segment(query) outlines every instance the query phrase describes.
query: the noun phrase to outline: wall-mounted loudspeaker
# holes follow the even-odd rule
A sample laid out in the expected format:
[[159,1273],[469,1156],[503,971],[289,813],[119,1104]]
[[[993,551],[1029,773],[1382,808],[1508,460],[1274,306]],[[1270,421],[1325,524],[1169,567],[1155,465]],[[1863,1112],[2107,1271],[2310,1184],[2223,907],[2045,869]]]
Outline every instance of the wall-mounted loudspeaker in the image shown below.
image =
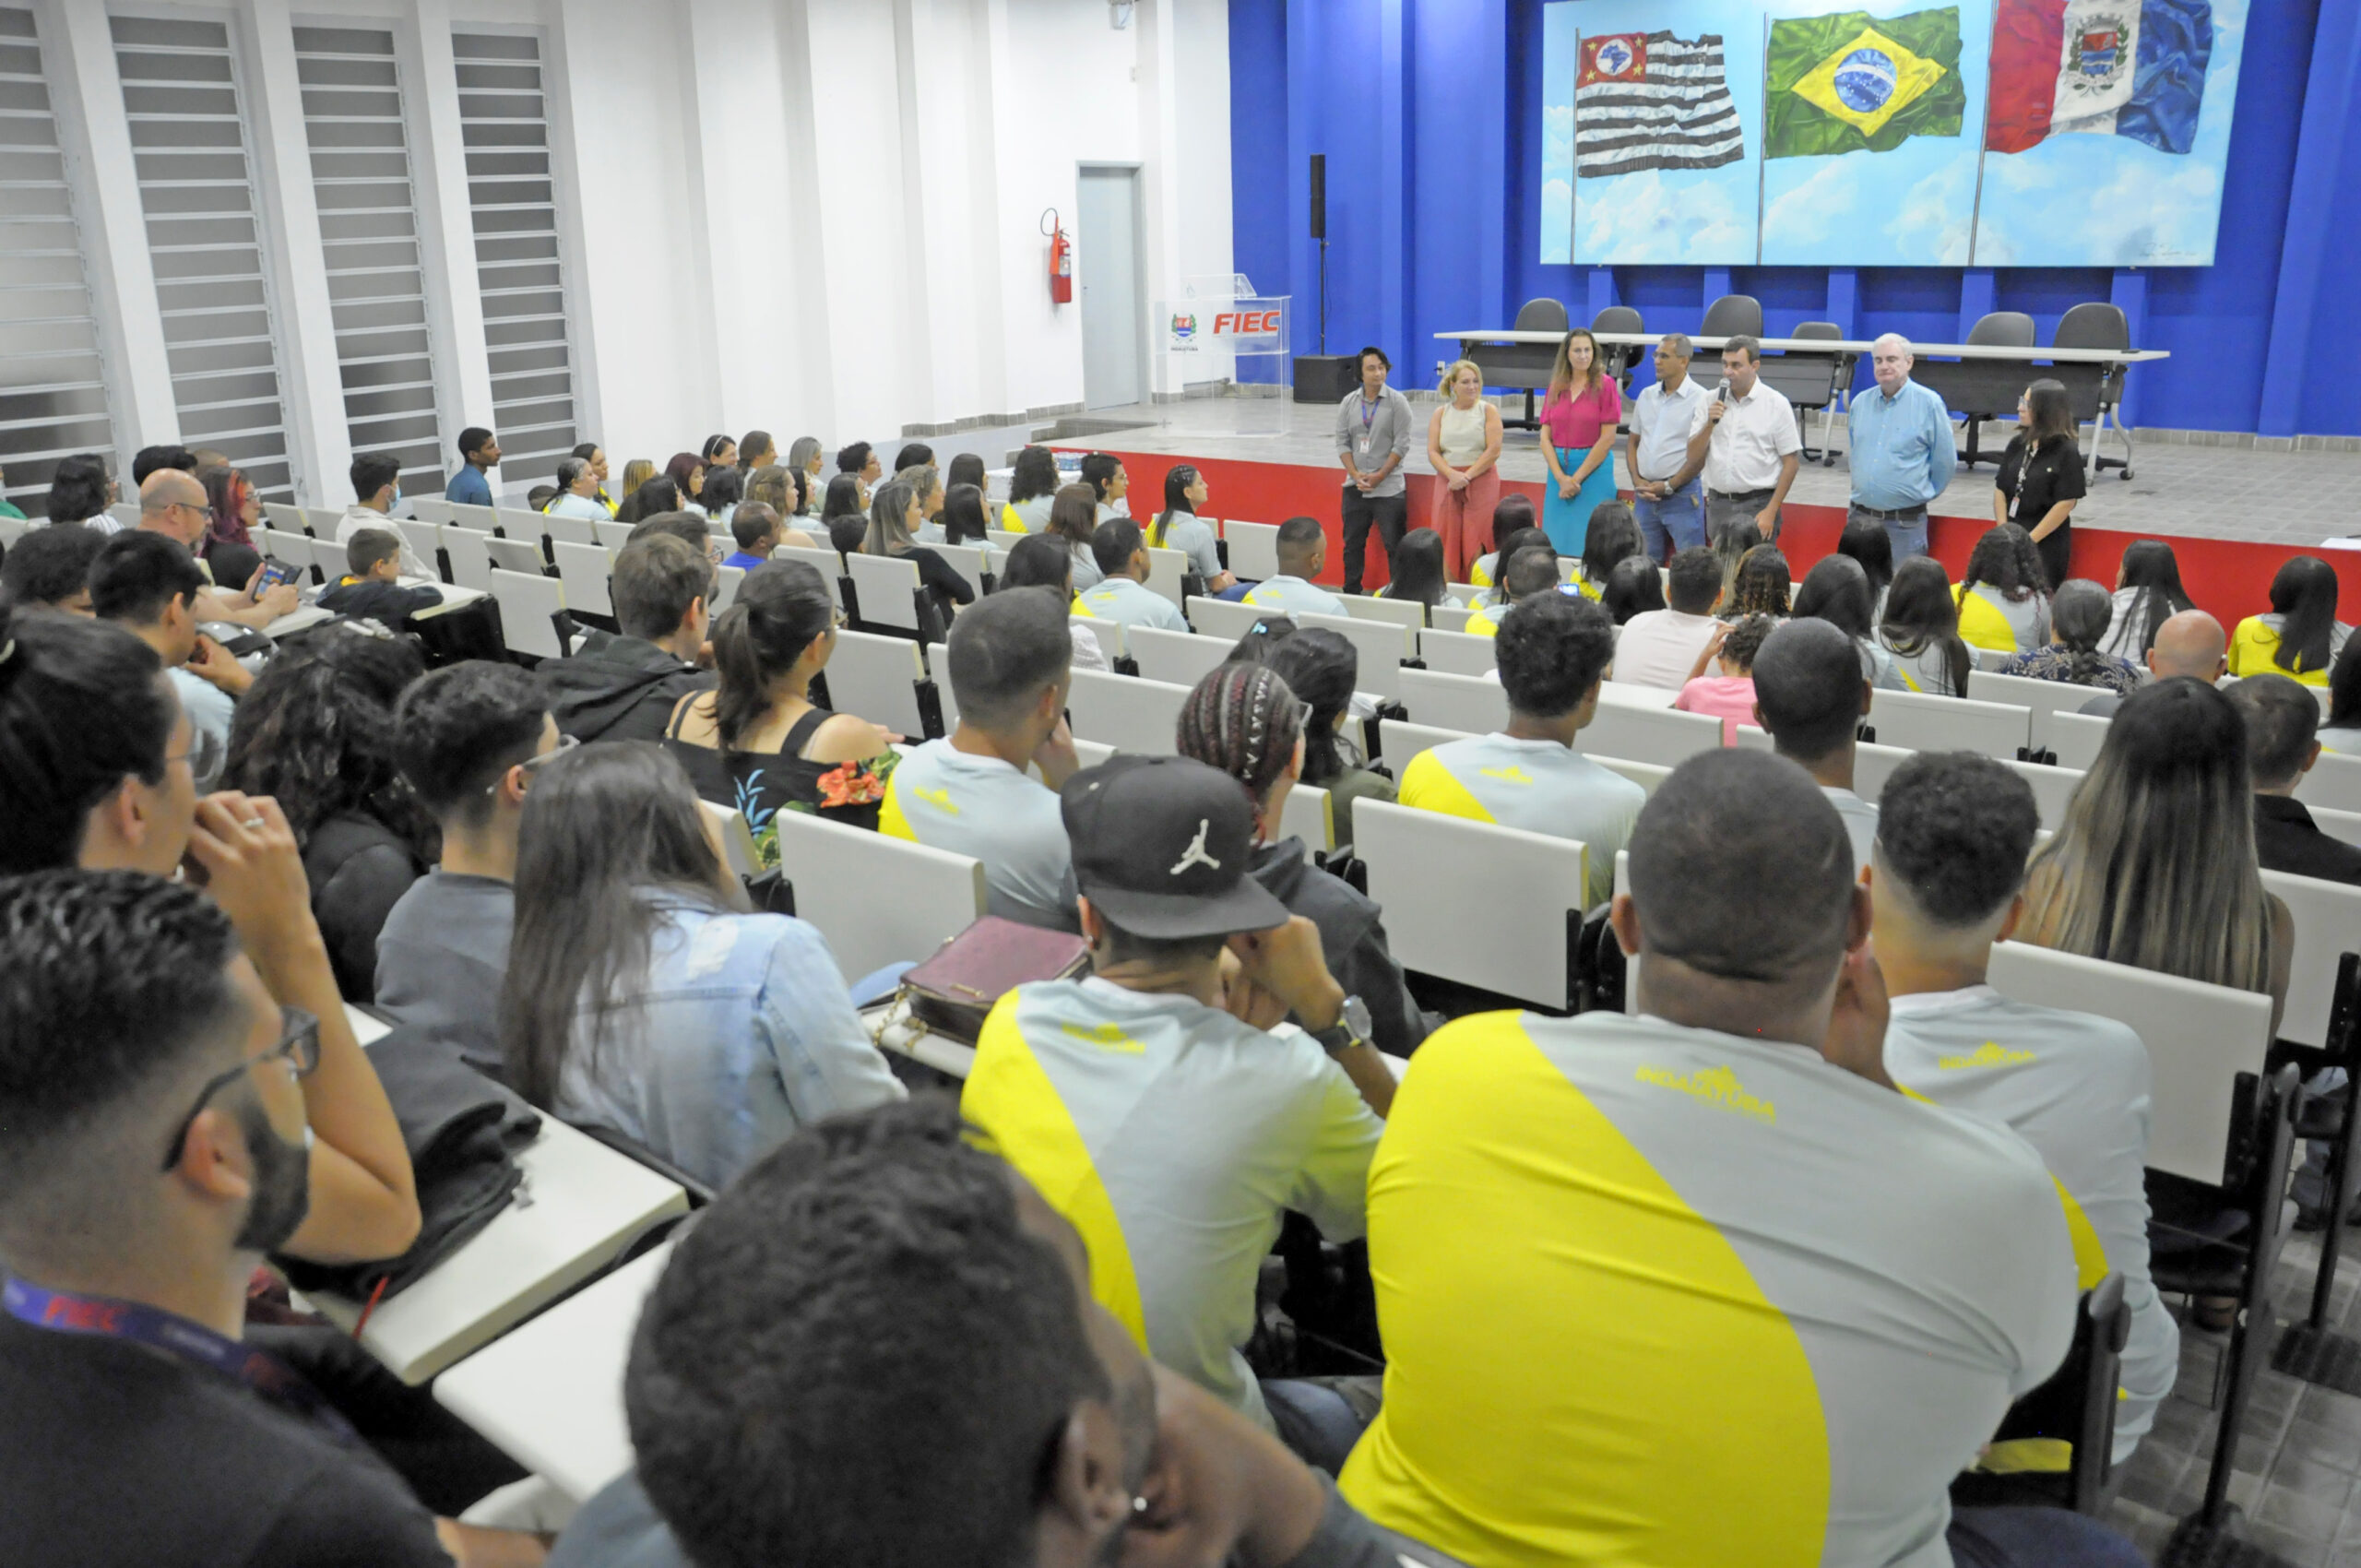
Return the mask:
[[1312,154],[1310,159],[1310,238],[1326,239],[1325,190],[1325,159],[1323,154]]

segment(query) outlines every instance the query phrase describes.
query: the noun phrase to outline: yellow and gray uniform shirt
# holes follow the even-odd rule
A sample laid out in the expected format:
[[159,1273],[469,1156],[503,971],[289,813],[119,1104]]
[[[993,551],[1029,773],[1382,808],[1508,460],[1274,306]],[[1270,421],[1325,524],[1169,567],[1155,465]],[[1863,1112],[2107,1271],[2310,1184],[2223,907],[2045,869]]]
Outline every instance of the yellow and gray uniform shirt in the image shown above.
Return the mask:
[[1554,741],[1513,738],[1498,732],[1438,745],[1415,756],[1404,771],[1396,799],[1403,805],[1580,841],[1585,846],[1585,909],[1605,902],[1612,896],[1615,856],[1626,846],[1647,795],[1639,785]]
[[1057,793],[1000,758],[960,753],[947,738],[930,741],[907,752],[889,777],[880,810],[879,829],[884,835],[976,858],[984,865],[990,912],[1030,924],[1071,931],[1079,930],[1070,846]]
[[1160,543],[1156,537],[1157,528],[1153,518],[1143,525],[1145,541],[1154,548],[1181,550],[1189,555],[1192,568],[1209,583],[1222,573],[1215,529],[1210,523],[1190,513],[1175,513],[1170,518]]
[[1184,633],[1192,630],[1180,609],[1169,600],[1129,576],[1110,577],[1075,599],[1071,613],[1082,617]]
[[1341,1490],[1372,1519],[1485,1568],[1842,1564],[1950,1568],[1948,1483],[1975,1457],[2012,1401],[2047,1379],[2067,1353],[2075,1323],[2077,1267],[2056,1188],[2035,1151],[2005,1127],[1909,1099],[1832,1065],[1809,1050],[1597,1011],[1570,1020],[1505,1011],[1463,1018],[1429,1038],[1410,1063],[1370,1179],[1370,1262],[1388,1359],[1382,1408],[1344,1468]]
[[1987,985],[1959,991],[1893,997],[1884,1049],[1885,1065],[1897,1085],[1934,1103],[2006,1124],[2034,1146],[2088,1227],[2081,1244],[2099,1249],[2098,1269],[2121,1275],[2132,1319],[2120,1367],[2115,1460],[2126,1459],[2152,1425],[2156,1406],[2171,1392],[2178,1368],[2178,1329],[2152,1282],[2143,1168],[2151,1124],[2151,1063],[2143,1043],[2133,1029],[2113,1019],[2008,1000]]
[[1093,1291],[1153,1358],[1270,1428],[1257,1382],[1239,1351],[1252,1333],[1257,1274],[1288,1209],[1305,1213],[1332,1241],[1362,1234],[1367,1173],[1382,1128],[1343,1071],[1307,1034],[1267,1034],[1189,997],[1135,992],[1097,978],[1025,985],[1002,999],[985,1022],[961,1111],[1081,1233],[1091,1256]]
[[1262,580],[1245,596],[1243,603],[1269,613],[1290,615],[1305,613],[1345,615],[1348,612],[1339,597],[1301,578],[1289,576],[1279,576]]

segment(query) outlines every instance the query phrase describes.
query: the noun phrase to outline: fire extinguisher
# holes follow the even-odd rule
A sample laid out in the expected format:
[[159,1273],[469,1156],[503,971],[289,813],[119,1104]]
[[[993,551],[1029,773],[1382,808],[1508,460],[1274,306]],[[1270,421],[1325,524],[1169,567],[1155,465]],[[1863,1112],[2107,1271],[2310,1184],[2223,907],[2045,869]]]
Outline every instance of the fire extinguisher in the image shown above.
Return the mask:
[[1050,291],[1052,303],[1062,304],[1073,302],[1073,266],[1071,244],[1067,234],[1059,224],[1059,215],[1054,208],[1044,212],[1042,232],[1050,239],[1048,267]]

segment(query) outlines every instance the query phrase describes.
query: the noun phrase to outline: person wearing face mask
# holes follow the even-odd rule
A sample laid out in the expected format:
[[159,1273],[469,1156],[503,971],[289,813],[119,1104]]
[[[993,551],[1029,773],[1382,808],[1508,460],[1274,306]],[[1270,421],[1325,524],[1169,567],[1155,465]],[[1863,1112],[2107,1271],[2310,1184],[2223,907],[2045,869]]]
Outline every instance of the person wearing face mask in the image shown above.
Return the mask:
[[[354,535],[364,529],[397,531],[387,518],[402,499],[398,483],[399,461],[386,454],[363,454],[355,457],[349,474],[356,495],[356,502],[338,521],[335,542],[349,546]],[[439,581],[439,572],[405,542],[400,558],[399,576],[414,580]]]

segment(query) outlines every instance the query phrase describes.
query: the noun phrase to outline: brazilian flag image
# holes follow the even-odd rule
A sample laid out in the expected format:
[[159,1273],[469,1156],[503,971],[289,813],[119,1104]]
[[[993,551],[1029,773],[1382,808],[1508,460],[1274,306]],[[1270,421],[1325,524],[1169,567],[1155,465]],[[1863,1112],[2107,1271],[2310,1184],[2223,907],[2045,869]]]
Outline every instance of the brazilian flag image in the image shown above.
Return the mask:
[[1958,72],[1962,46],[1959,8],[1948,6],[1880,19],[1857,11],[1774,22],[1768,39],[1765,158],[1889,151],[1912,136],[1961,136],[1966,97]]

